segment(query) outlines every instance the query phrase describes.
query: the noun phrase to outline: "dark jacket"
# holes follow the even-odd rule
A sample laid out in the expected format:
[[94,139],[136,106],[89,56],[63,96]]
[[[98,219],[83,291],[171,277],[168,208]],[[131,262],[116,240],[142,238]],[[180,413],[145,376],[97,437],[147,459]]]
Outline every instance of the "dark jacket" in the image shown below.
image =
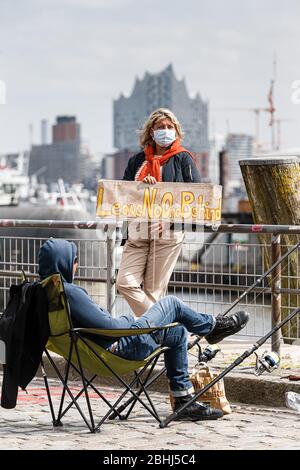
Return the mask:
[[[180,182],[197,183],[201,182],[200,174],[191,155],[187,152],[182,151],[170,158],[162,167],[162,182]],[[137,171],[145,160],[145,155],[143,151],[130,158],[124,174],[123,180],[135,181],[135,176]]]
[[[76,256],[77,248],[75,244],[66,240],[56,239],[49,239],[41,247],[39,253],[39,276],[43,279],[55,273],[59,272],[63,279],[65,292],[69,302],[72,320],[74,327],[87,327],[105,329],[111,329],[130,328],[136,319],[131,315],[123,315],[117,318],[113,318],[109,312],[99,306],[92,300],[84,289],[73,283],[73,268],[74,260]],[[112,339],[107,340],[90,335],[94,341],[106,348],[116,340]]]
[[43,288],[35,282],[27,283],[28,282],[18,285],[12,285],[10,289],[10,298],[7,307],[0,320],[0,338],[4,341],[6,349],[6,363],[3,367],[3,376],[1,402],[1,406],[5,408],[14,408],[16,404],[19,385],[24,390],[35,375],[40,364],[43,352],[49,336],[48,307],[48,303],[46,294]]

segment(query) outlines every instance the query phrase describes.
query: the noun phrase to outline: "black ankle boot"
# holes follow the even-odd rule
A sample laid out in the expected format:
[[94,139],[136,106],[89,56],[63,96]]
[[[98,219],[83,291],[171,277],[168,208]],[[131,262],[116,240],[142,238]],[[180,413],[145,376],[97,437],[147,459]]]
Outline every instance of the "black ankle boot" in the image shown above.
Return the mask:
[[[211,408],[202,404],[203,403],[195,402],[186,407],[175,419],[177,421],[190,421],[211,420],[215,420],[222,417],[223,415],[222,411],[218,409]],[[190,394],[180,398],[176,397],[174,403],[174,411],[176,411],[184,405],[194,397]]]
[[240,311],[228,316],[217,315],[216,319],[216,323],[214,328],[205,338],[209,344],[214,344],[219,342],[227,336],[235,334],[245,327],[249,319],[249,314],[244,311]]

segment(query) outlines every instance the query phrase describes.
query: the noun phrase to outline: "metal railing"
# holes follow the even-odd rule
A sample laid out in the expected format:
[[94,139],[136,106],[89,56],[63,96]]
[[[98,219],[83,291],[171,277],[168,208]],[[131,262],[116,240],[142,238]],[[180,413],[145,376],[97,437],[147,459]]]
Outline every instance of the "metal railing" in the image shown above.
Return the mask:
[[[281,234],[300,235],[300,226],[287,226],[229,225],[205,225],[201,231],[191,234],[190,227],[186,227],[186,238],[169,285],[168,294],[175,294],[197,311],[214,314],[221,313],[265,272],[267,261],[269,265],[274,264],[290,246],[282,243]],[[115,281],[122,251],[120,240],[120,227],[106,225],[97,221],[90,222],[17,220],[0,220],[0,312],[4,309],[8,299],[8,293],[11,283],[19,281],[21,268],[25,271],[28,277],[34,279],[38,277],[38,262],[37,255],[39,248],[45,240],[51,236],[72,240],[77,244],[79,257],[79,268],[76,282],[87,290],[95,301],[105,307],[115,316],[130,311],[126,302],[116,291]],[[250,313],[250,320],[243,333],[236,336],[240,340],[250,340],[262,336],[275,324],[280,321],[282,313],[286,314],[299,303],[299,257],[288,258],[271,273],[261,286],[257,287],[238,304],[237,309],[247,309]],[[300,337],[300,322],[299,319],[282,333],[285,341],[292,341]],[[281,337],[278,333],[272,338],[272,349],[279,352]],[[263,245],[258,239],[257,234],[267,237]]]

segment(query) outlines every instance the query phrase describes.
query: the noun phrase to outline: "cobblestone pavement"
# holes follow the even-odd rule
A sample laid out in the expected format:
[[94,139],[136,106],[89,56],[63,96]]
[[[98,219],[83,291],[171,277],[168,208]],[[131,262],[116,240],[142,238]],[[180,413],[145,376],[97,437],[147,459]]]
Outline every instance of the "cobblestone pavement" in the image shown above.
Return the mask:
[[[71,408],[63,421],[64,427],[53,428],[45,390],[41,379],[34,379],[28,388],[28,394],[20,390],[17,407],[11,410],[0,409],[0,449],[69,449],[126,450],[151,449],[159,450],[163,449],[174,450],[217,449],[300,449],[300,414],[284,408],[261,407],[237,404],[232,404],[233,413],[217,421],[192,423],[184,422],[174,422],[164,429],[160,429],[156,421],[139,406],[128,421],[110,421],[104,424],[100,433],[91,434],[85,426],[76,409]],[[169,399],[165,394],[151,393],[163,417],[169,413]],[[108,407],[92,393],[92,403],[100,419]],[[61,388],[57,381],[51,380],[51,387],[56,407]],[[108,399],[112,400],[118,396],[116,391],[106,386],[102,391]],[[74,390],[78,389],[78,383],[74,383]]]

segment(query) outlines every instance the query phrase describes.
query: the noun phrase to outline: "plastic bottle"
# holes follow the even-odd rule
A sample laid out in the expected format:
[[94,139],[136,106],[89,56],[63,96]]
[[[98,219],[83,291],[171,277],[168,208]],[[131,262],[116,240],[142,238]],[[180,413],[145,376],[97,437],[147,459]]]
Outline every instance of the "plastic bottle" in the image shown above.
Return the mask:
[[285,394],[285,398],[286,406],[300,413],[300,394],[298,394],[294,392],[286,392]]

